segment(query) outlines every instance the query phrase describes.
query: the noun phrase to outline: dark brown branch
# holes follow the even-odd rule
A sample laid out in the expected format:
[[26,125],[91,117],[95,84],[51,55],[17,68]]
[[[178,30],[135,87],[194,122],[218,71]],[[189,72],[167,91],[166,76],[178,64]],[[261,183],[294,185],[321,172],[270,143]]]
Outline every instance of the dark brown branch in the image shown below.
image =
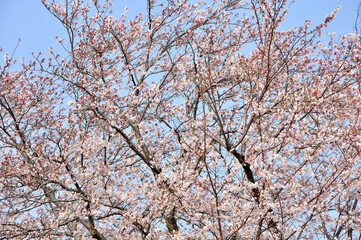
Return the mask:
[[[240,154],[236,149],[234,149],[230,151],[233,155],[238,161],[242,166],[246,176],[247,180],[252,183],[255,183],[254,175],[252,169],[251,171],[251,166],[247,161],[246,163],[244,154]],[[258,204],[259,204],[260,192],[259,188],[257,187],[256,187],[252,189],[253,195],[253,196]]]

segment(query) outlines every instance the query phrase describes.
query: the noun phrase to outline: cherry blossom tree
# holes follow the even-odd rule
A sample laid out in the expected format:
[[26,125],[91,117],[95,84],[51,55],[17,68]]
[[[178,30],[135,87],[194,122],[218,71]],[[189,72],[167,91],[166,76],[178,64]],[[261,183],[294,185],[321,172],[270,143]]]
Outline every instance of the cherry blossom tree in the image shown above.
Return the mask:
[[23,63],[20,71],[11,70],[15,62],[11,56],[5,55],[5,64],[1,66],[0,99],[0,210],[0,239],[216,239],[225,240],[250,239],[360,239],[361,219],[361,155],[361,85],[360,74],[361,44],[358,33],[338,37],[330,34],[326,43],[322,43],[327,25],[337,14],[332,12],[320,25],[312,27],[308,20],[301,26],[285,30],[282,26],[291,2],[284,0],[238,0],[190,1],[184,0],[146,1],[146,11],[129,20],[125,11],[120,17],[113,13],[111,2],[73,0],[62,1],[43,1],[44,6],[61,22],[68,34],[68,40],[58,39],[68,54],[62,58],[50,49],[51,58],[45,58],[43,54],[34,55],[34,61]]

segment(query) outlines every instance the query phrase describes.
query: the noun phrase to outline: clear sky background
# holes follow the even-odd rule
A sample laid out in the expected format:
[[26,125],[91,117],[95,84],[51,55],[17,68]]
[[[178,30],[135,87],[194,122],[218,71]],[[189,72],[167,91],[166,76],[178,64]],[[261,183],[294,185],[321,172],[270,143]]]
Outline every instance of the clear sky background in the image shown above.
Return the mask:
[[[11,53],[16,46],[19,38],[22,39],[14,57],[18,59],[22,56],[28,59],[31,58],[31,52],[40,52],[38,51],[48,52],[49,47],[54,47],[56,53],[62,50],[54,36],[66,37],[65,32],[60,23],[43,6],[40,0],[0,0],[0,45],[3,49],[3,54],[7,52]],[[335,32],[338,34],[347,34],[353,32],[356,16],[356,11],[361,0],[296,0],[290,9],[290,13],[282,27],[287,28],[303,24],[305,19],[310,19],[314,25],[319,23],[336,7],[341,6],[341,10],[338,14],[336,19],[329,25],[328,32]],[[146,0],[113,0],[120,9],[116,12],[122,12],[125,6],[130,8],[129,15],[133,15],[140,9],[144,9]]]

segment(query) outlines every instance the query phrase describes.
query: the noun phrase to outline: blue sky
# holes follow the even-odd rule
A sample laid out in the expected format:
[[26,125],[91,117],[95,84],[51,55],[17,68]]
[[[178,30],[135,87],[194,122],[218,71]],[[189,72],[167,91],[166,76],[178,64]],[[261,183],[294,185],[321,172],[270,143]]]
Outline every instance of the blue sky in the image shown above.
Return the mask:
[[[61,25],[42,5],[40,0],[0,0],[0,45],[3,49],[3,53],[7,52],[11,53],[16,46],[19,38],[22,39],[14,57],[18,60],[21,55],[31,59],[31,52],[40,52],[38,51],[48,52],[49,47],[54,47],[57,53],[61,48],[54,36],[65,36],[65,32]],[[341,34],[346,34],[354,31],[354,26],[356,15],[356,9],[361,0],[296,0],[290,9],[290,13],[283,27],[287,28],[302,24],[306,19],[310,19],[315,24],[320,23],[324,18],[328,14],[336,7],[341,6],[341,9],[336,19],[329,26],[328,32],[335,32]],[[130,9],[130,14],[134,13],[145,6],[146,0],[114,0],[122,10],[126,4]]]

